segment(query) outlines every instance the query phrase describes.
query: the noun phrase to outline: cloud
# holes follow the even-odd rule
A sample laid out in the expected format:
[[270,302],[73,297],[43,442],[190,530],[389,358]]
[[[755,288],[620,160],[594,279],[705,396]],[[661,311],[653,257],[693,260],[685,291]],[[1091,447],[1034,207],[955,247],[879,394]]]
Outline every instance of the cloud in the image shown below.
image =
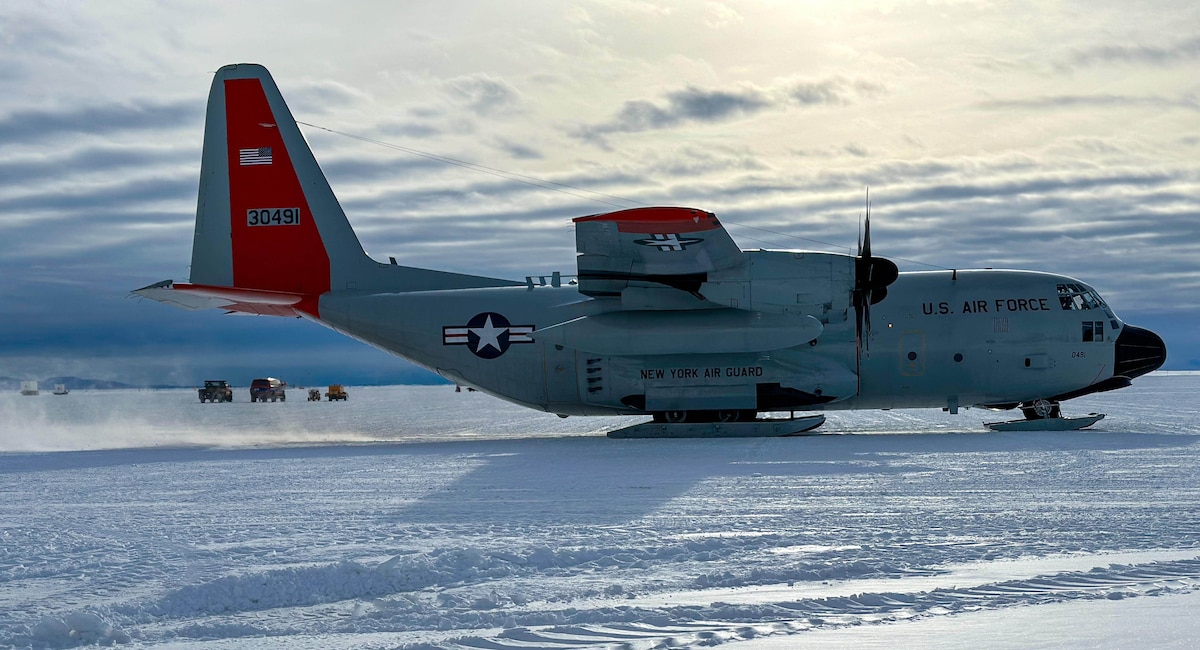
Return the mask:
[[691,86],[667,93],[664,103],[657,104],[646,100],[628,100],[613,118],[601,124],[583,127],[575,134],[583,139],[594,140],[611,133],[629,133],[670,128],[689,122],[713,123],[751,115],[771,107],[772,102],[764,92],[753,88],[736,91],[706,90]]
[[1156,66],[1163,66],[1200,59],[1200,36],[1164,45],[1106,45],[1076,51],[1069,59],[1070,63],[1082,66],[1098,65],[1114,63],[1119,64],[1142,64]]
[[168,103],[136,101],[125,104],[107,104],[68,109],[26,109],[14,111],[0,118],[0,141],[7,144],[35,142],[82,134],[109,135],[125,132],[161,129],[200,129],[204,112],[204,102],[194,99]]
[[451,79],[445,83],[446,92],[455,100],[466,105],[469,110],[480,116],[491,116],[516,110],[520,103],[520,94],[508,83],[485,74],[477,74]]
[[771,102],[766,99],[760,91],[752,89],[734,92],[722,91],[706,91],[690,86],[682,90],[667,94],[670,114],[675,119],[708,122],[721,121],[735,117],[754,114],[770,106]]
[[847,155],[859,158],[869,158],[872,154],[870,149],[860,143],[854,142],[849,143],[827,147],[808,149],[795,149],[791,152],[797,156],[806,158],[827,159],[834,157]]
[[86,175],[111,175],[117,170],[151,169],[199,163],[200,149],[172,149],[148,147],[93,146],[71,151],[56,151],[54,155],[24,155],[0,161],[0,190],[7,189],[28,190],[32,184],[42,181],[52,182],[79,178]]
[[339,108],[350,107],[369,102],[367,94],[349,85],[331,80],[321,80],[306,84],[302,84],[286,89],[285,97],[293,113],[301,115],[328,113]]
[[534,159],[543,159],[544,155],[539,151],[529,146],[514,142],[504,138],[496,138],[494,141],[496,146],[512,158],[529,160]]
[[[595,205],[606,205],[605,190],[643,183],[643,177],[618,169],[605,169],[548,176],[537,179],[504,172],[472,177],[467,181],[448,182],[444,179],[413,187],[383,187],[369,195],[341,201],[348,214],[373,215],[405,215],[405,220],[412,223],[426,219],[437,220],[435,232],[445,230],[444,220],[450,215],[463,220],[481,209],[494,210],[500,205],[511,204],[513,215],[535,214],[552,196],[554,206],[560,206],[563,200],[584,206],[584,212],[558,207],[546,208],[560,211],[564,219],[607,210]],[[587,203],[592,198],[599,203]],[[488,197],[482,203],[479,197]]]
[[1101,108],[1150,107],[1155,108],[1181,108],[1194,111],[1200,110],[1200,103],[1195,96],[1184,96],[1173,98],[1152,95],[1140,96],[1109,94],[1098,94],[1094,95],[1061,95],[1043,96],[1024,99],[996,99],[977,102],[974,107],[987,110],[1047,110]]
[[787,93],[790,99],[801,105],[807,106],[822,105],[843,105],[852,103],[858,99],[874,97],[882,94],[887,90],[883,85],[863,80],[849,80],[839,77],[820,80],[794,82],[788,86]]
[[708,2],[705,6],[702,16],[702,21],[705,26],[713,30],[723,29],[735,25],[743,23],[744,19],[742,15],[734,9],[720,2]]
[[661,101],[639,100],[626,101],[614,117],[602,123],[580,127],[572,133],[576,137],[604,146],[604,136],[617,133],[633,133],[674,128],[691,123],[715,123],[750,117],[772,108],[784,108],[790,104],[808,107],[827,105],[841,106],[884,93],[886,89],[882,85],[859,79],[848,79],[836,76],[817,80],[784,81],[772,88],[747,87],[735,90],[711,90],[689,85],[682,89],[668,92]]
[[445,133],[443,129],[427,122],[388,122],[378,126],[377,129],[382,135],[389,136],[398,136],[421,139],[435,136]]
[[130,206],[163,201],[193,201],[196,195],[197,181],[193,175],[175,177],[156,177],[133,179],[122,178],[116,181],[93,186],[80,186],[68,191],[57,189],[43,189],[28,195],[0,199],[0,213],[21,214],[50,212],[72,214],[82,211],[87,213],[89,220],[101,215],[120,215],[135,212]]
[[635,176],[646,178],[681,178],[694,179],[714,174],[726,174],[732,172],[758,172],[770,169],[769,165],[747,148],[735,148],[724,146],[701,146],[687,145],[671,149],[657,149],[640,156],[640,167]]
[[353,184],[360,184],[366,181],[397,181],[420,175],[426,176],[446,168],[446,163],[431,159],[415,156],[406,157],[370,158],[359,155],[354,155],[320,160],[322,170],[336,191],[340,187],[347,187]]
[[1045,194],[1063,196],[1065,192],[1087,190],[1110,189],[1123,186],[1142,189],[1165,185],[1174,180],[1171,176],[1160,173],[1129,173],[1096,176],[1042,177],[1022,178],[982,184],[957,182],[952,184],[929,185],[902,192],[895,198],[904,202],[916,202],[925,201],[943,202],[985,198],[1000,198],[1009,199],[1020,196]]

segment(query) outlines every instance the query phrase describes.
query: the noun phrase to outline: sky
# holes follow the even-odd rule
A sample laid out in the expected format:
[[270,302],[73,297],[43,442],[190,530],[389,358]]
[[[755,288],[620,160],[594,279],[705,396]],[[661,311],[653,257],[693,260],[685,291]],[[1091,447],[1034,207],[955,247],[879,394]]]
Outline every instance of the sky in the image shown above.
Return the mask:
[[1168,345],[1167,369],[1200,369],[1200,77],[1200,6],[1193,2],[812,2],[466,1],[394,3],[23,2],[0,5],[0,376],[27,378],[73,375],[143,384],[191,385],[217,375],[241,384],[268,373],[297,383],[419,381],[432,375],[308,321],[178,310],[129,296],[129,291],[163,279],[187,281],[207,94],[214,70],[227,63],[256,62],[270,69],[369,254],[408,265],[516,279],[574,269],[572,218],[642,204],[684,205],[716,212],[741,247],[852,252],[870,187],[873,251],[909,270],[940,268],[1027,268],[1071,275],[1093,285],[1126,322],[1157,330]]

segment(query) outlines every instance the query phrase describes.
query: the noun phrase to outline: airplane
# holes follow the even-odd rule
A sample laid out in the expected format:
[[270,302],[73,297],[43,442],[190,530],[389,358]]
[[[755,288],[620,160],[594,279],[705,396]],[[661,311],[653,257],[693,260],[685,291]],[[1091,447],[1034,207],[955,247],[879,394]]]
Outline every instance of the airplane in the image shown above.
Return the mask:
[[1156,333],[1124,323],[1091,286],[1071,277],[1035,271],[986,269],[900,272],[896,264],[871,252],[869,213],[857,254],[782,250],[740,250],[713,212],[685,207],[639,207],[574,218],[578,274],[513,280],[380,263],[365,252],[269,72],[257,64],[234,64],[216,72],[208,101],[189,282],[164,280],[133,293],[187,309],[219,308],[229,312],[305,318],[413,362],[459,385],[559,416],[649,415],[661,434],[676,424],[712,435],[737,435],[737,423],[762,423],[767,413],[936,407],[957,414],[960,408],[1017,409],[1030,421],[1061,419],[1060,402],[1121,387],[1164,364],[1167,347]]

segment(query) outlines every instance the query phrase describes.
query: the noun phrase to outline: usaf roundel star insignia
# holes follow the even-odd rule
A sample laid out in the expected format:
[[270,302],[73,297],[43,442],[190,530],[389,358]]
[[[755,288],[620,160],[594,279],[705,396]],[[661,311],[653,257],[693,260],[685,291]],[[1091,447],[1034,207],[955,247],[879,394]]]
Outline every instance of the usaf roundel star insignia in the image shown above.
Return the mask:
[[484,359],[494,359],[505,353],[512,344],[533,343],[532,335],[535,329],[535,325],[512,325],[507,318],[497,312],[482,312],[472,317],[465,326],[443,326],[443,345],[466,345],[473,354]]

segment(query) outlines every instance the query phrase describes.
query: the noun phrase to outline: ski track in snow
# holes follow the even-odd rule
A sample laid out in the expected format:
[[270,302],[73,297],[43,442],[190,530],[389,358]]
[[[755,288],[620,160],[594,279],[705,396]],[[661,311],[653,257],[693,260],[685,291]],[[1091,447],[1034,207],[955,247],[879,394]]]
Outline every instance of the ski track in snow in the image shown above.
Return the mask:
[[1128,389],[1069,402],[1067,413],[1109,412],[1091,432],[984,433],[979,423],[996,415],[972,409],[954,417],[937,411],[831,413],[823,432],[861,434],[751,440],[610,440],[596,434],[621,420],[575,418],[561,420],[444,387],[353,388],[351,402],[199,405],[191,391],[115,391],[0,401],[0,647],[62,648],[97,643],[182,647],[445,648],[650,648],[718,645],[766,637],[1055,603],[1142,598],[1192,592],[1200,585],[1200,431],[1193,405],[1200,375],[1151,375]]

